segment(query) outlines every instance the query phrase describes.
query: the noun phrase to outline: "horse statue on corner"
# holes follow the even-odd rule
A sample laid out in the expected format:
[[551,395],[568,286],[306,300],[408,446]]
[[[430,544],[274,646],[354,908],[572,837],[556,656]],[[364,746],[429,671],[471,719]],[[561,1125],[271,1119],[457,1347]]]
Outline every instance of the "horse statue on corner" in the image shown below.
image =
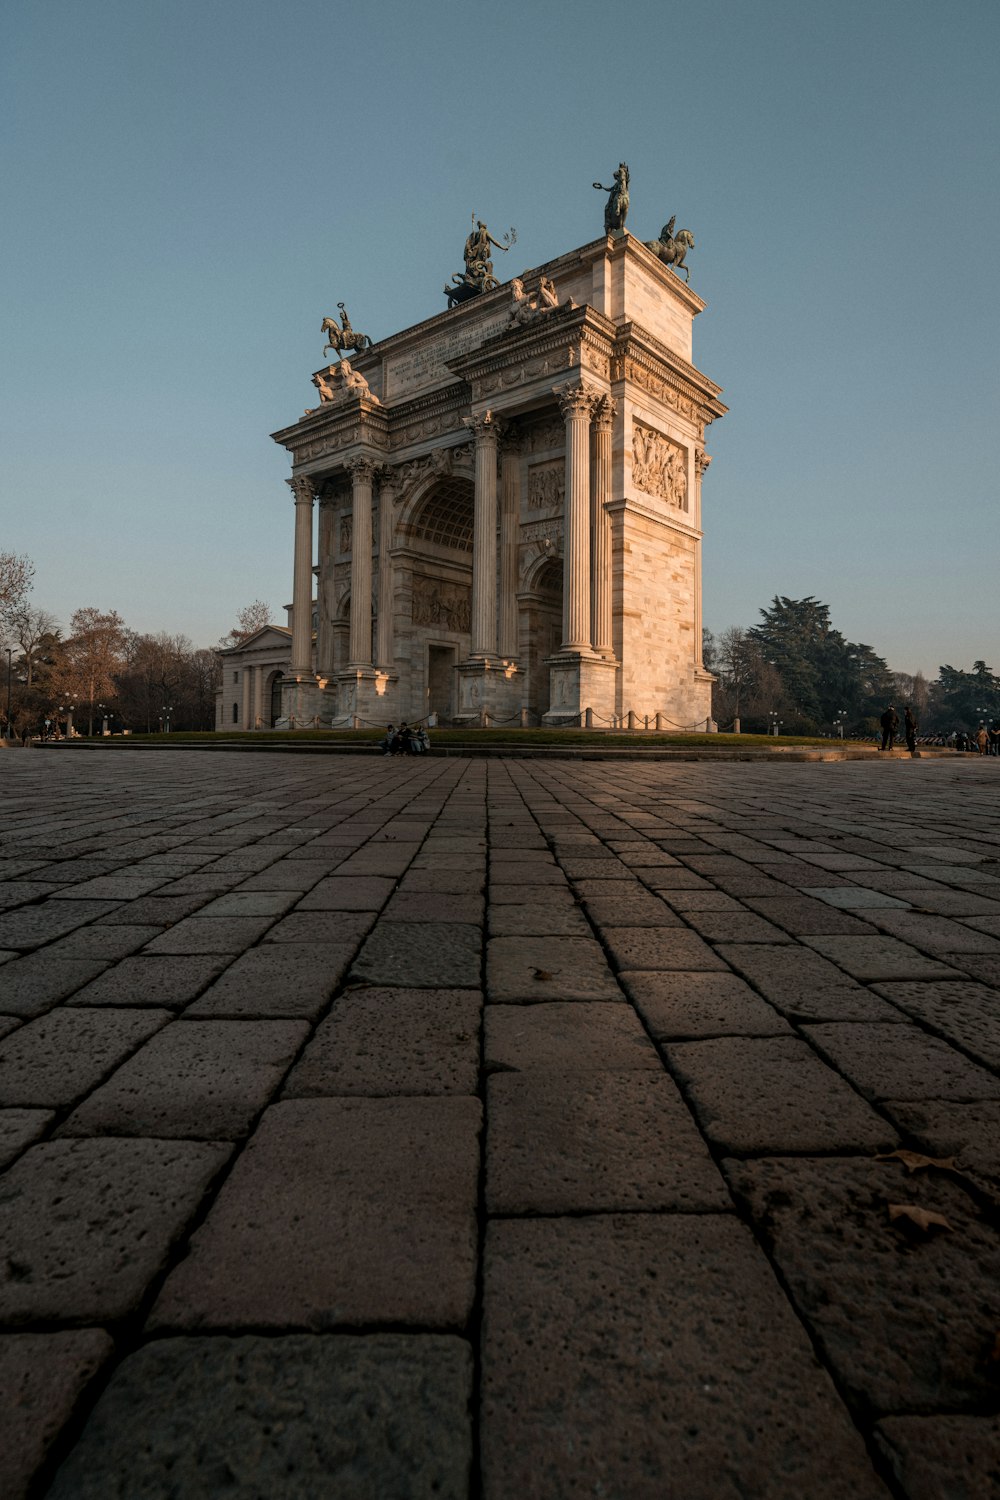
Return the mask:
[[673,232],[677,216],[672,216],[668,223],[664,225],[657,241],[645,242],[647,248],[656,253],[662,262],[678,271],[683,269],[685,280],[689,282],[689,270],[684,263],[687,251],[695,246],[694,238],[689,230],[681,229],[675,237]]
[[322,320],[321,332],[329,336],[329,341],[324,347],[324,355],[329,351],[336,351],[339,358],[348,349],[360,354],[372,346],[372,339],[365,334],[354,332],[343,302],[337,302],[341,313],[340,323],[334,318],[327,317]]

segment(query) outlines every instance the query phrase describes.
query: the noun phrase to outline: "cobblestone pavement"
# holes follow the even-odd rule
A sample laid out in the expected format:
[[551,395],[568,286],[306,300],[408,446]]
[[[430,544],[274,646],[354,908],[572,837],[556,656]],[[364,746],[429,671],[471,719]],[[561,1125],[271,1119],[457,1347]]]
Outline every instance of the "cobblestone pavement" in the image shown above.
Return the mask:
[[65,752],[0,756],[0,1372],[0,1494],[82,1500],[486,1498],[985,1500],[1000,1488],[1000,761],[975,759],[831,765],[641,764]]

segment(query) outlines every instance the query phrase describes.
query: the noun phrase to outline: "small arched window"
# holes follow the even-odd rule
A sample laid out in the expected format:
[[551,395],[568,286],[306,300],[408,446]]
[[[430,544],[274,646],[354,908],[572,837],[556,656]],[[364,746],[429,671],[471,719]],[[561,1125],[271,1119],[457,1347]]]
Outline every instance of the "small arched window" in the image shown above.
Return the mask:
[[239,705],[235,701],[232,706],[232,723],[237,724],[239,720]]

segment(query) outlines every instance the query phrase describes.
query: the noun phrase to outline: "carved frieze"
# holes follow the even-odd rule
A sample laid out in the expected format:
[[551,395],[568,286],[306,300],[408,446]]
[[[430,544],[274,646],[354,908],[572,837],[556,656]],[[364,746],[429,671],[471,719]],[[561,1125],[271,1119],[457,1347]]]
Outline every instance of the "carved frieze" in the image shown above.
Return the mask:
[[632,480],[635,487],[682,510],[688,509],[686,450],[679,444],[644,423],[633,421],[633,447]]
[[532,465],[528,471],[528,490],[527,503],[529,508],[561,511],[564,505],[565,493],[565,465],[563,460],[556,460],[546,463]]
[[563,538],[563,518],[553,518],[552,520],[527,523],[520,528],[519,540],[523,543],[540,542],[544,544],[551,543],[554,549],[561,547]]
[[437,626],[451,630],[468,633],[471,627],[471,590],[466,586],[414,574],[413,580],[411,617],[414,625]]

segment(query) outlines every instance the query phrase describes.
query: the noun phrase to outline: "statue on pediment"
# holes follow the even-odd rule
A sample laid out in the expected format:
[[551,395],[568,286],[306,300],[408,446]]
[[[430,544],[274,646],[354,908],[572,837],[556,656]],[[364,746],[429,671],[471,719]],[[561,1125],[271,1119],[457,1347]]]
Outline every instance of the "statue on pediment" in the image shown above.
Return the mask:
[[502,241],[496,240],[489,232],[484,222],[476,220],[473,214],[474,227],[466,241],[464,250],[465,272],[452,274],[451,285],[445,285],[444,293],[448,299],[449,307],[495,289],[499,284],[493,273],[491,246],[506,252],[516,241],[516,230],[512,227]]
[[362,353],[372,345],[371,337],[363,333],[356,333],[352,326],[344,302],[337,302],[341,313],[340,323],[336,318],[324,317],[321,327],[321,332],[328,335],[329,341],[324,347],[323,354],[333,350],[341,358],[343,351],[350,349],[357,353]]
[[321,404],[344,402],[358,396],[366,398],[371,404],[380,405],[378,398],[372,393],[367,382],[360,372],[355,371],[348,360],[341,358],[337,364],[310,377],[320,396]]
[[687,251],[694,248],[695,242],[692,233],[684,228],[674,235],[676,216],[672,216],[667,224],[663,226],[658,241],[646,242],[646,247],[656,253],[662,262],[678,271],[683,269],[686,281],[689,281],[689,270],[684,263]]
[[605,188],[599,181],[592,184],[594,188],[609,194],[604,216],[605,234],[624,231],[629,204],[629,168],[623,161],[613,175],[613,185]]
[[515,328],[524,326],[561,309],[572,309],[577,305],[571,298],[560,304],[554,284],[550,278],[542,277],[537,291],[527,292],[520,277],[514,277],[511,282],[512,302],[509,315],[509,328]]

